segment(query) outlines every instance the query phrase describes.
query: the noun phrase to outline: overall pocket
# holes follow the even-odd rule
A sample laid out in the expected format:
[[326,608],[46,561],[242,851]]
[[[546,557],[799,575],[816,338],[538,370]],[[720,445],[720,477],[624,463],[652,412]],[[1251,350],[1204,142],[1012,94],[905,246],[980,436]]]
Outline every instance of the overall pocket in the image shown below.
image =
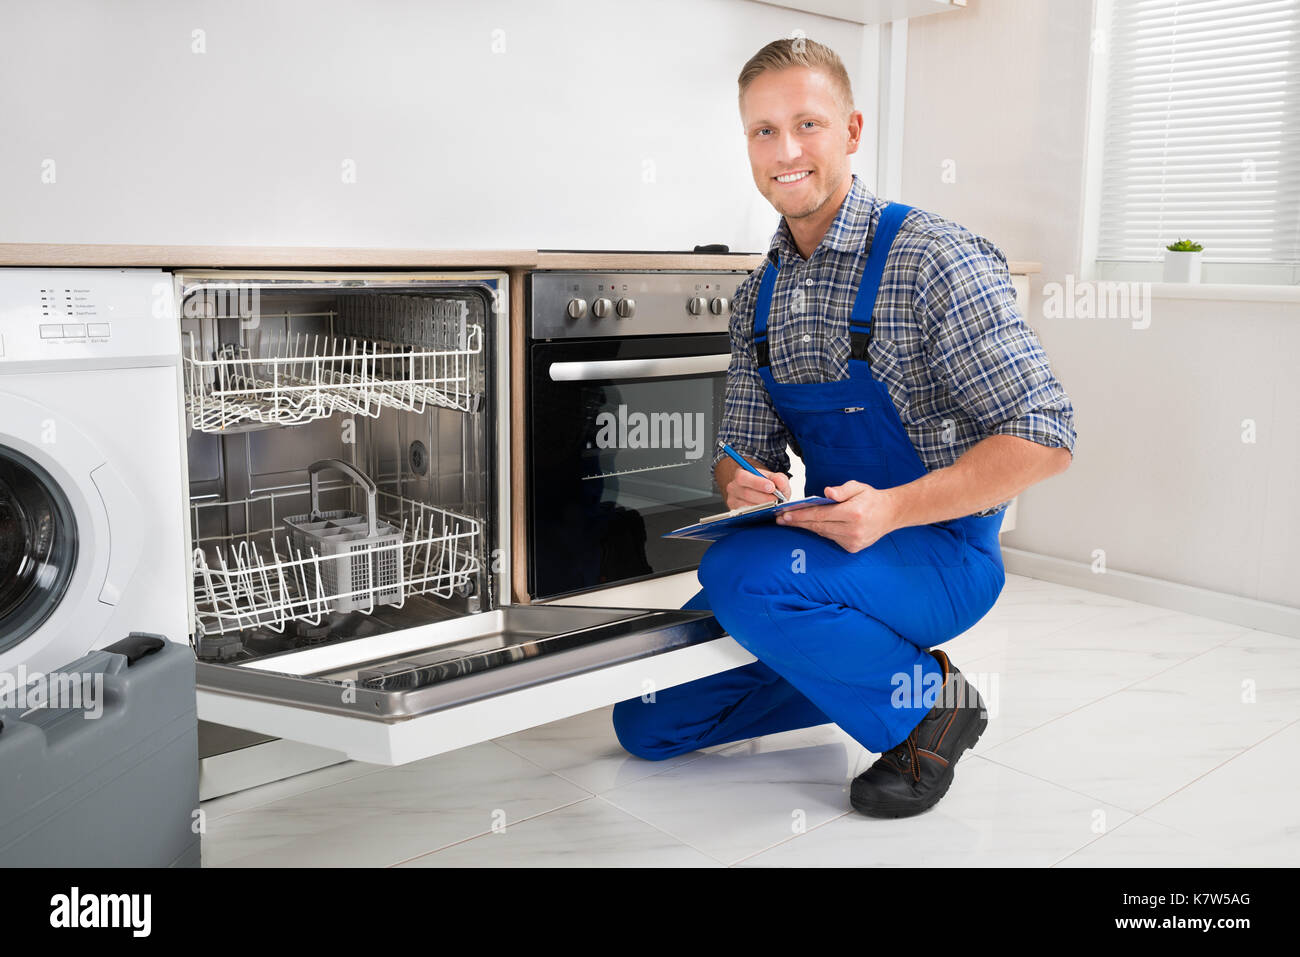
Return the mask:
[[838,485],[851,479],[874,485],[882,484],[887,472],[887,461],[880,428],[881,408],[873,390],[839,389],[829,395],[807,396],[802,410],[790,410],[786,423],[798,440],[809,483],[806,487],[807,494],[821,494],[824,485]]
[[877,425],[878,408],[868,400],[832,408],[799,411],[794,427],[801,443],[821,446],[825,448],[874,452],[881,452],[880,434]]

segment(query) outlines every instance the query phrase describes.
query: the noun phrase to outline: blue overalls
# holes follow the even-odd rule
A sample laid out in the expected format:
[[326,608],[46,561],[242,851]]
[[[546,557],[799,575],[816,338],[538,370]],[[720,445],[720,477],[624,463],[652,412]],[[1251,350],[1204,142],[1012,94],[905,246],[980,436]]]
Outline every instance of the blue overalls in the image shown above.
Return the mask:
[[[809,530],[772,524],[742,529],[708,547],[697,575],[703,588],[683,607],[711,609],[724,629],[759,661],[615,705],[612,719],[623,748],[643,758],[662,759],[697,749],[771,733],[834,722],[868,750],[880,754],[904,740],[936,702],[923,693],[940,685],[941,667],[927,649],[966,631],[990,610],[1006,581],[998,541],[1002,512],[897,529],[856,554]],[[906,484],[927,473],[908,436],[885,386],[871,375],[868,359],[872,314],[890,246],[909,208],[894,202],[881,212],[851,314],[849,376],[845,380],[800,384],[775,382],[768,360],[767,326],[778,266],[764,269],[755,306],[754,337],[760,375],[778,414],[797,441],[805,467],[807,495],[853,480],[881,489]]]

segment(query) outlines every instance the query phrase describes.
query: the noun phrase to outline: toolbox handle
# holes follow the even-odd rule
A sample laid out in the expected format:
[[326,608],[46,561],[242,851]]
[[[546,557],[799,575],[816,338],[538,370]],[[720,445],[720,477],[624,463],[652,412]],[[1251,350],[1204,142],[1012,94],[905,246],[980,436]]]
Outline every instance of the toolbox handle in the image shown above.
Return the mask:
[[368,536],[373,537],[377,535],[377,485],[371,478],[347,462],[337,459],[322,459],[313,463],[309,468],[311,504],[309,521],[321,521],[322,515],[319,505],[319,473],[331,469],[342,472],[365,490],[367,498],[366,508],[367,528]]
[[134,665],[138,660],[163,648],[166,644],[165,637],[157,634],[140,632],[130,632],[127,637],[107,646],[103,650],[110,653],[126,656],[128,667]]

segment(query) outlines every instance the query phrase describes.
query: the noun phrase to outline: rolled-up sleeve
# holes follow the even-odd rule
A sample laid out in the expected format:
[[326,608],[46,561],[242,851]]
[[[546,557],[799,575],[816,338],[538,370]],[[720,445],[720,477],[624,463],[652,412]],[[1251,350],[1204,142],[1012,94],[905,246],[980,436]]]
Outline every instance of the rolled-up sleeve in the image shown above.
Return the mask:
[[[737,290],[729,328],[731,355],[727,373],[723,414],[718,430],[717,443],[726,443],[752,462],[770,471],[789,473],[790,463],[786,448],[790,438],[788,431],[776,412],[755,364],[752,346],[753,312],[761,270],[753,272]],[[714,446],[713,469],[724,455],[719,446]],[[772,268],[770,261],[764,268]]]
[[929,360],[959,406],[988,434],[1015,435],[1044,446],[1068,448],[1073,458],[1076,436],[1073,407],[1036,335],[1021,314],[1003,254],[992,242],[970,233],[966,238],[939,237],[923,257],[915,293],[914,310],[923,328]]

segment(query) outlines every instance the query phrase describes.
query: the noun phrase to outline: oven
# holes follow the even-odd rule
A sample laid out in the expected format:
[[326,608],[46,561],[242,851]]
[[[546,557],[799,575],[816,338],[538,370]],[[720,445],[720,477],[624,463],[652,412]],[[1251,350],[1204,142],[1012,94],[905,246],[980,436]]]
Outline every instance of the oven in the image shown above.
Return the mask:
[[730,350],[728,328],[733,296],[747,272],[606,272],[536,271],[527,276],[525,310],[527,325],[525,439],[527,585],[532,600],[544,600],[696,569],[708,543],[662,538],[662,534],[724,509],[713,483],[711,465],[722,412]]

